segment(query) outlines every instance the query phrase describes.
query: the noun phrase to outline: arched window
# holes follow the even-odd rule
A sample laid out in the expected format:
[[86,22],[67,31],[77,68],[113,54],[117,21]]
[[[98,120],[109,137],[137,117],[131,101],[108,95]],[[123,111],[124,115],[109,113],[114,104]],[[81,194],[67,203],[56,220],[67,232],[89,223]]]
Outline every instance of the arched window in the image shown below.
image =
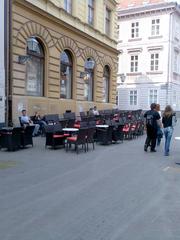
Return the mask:
[[60,72],[61,72],[60,89],[60,98],[71,99],[72,97],[72,79],[73,75],[72,74],[73,70],[73,66],[72,59],[71,55],[69,51],[66,50],[62,52],[60,56],[61,66]]
[[103,102],[109,102],[109,95],[110,79],[110,70],[108,66],[107,65],[104,67],[103,78]]
[[44,52],[42,44],[40,43],[38,39],[34,37],[31,37],[27,39],[27,54],[29,57],[29,58],[26,64],[26,93],[27,95],[38,96],[43,96],[44,82]]
[[85,63],[85,67],[84,84],[84,100],[89,101],[93,101],[93,92],[94,76],[94,71],[95,61],[93,59],[89,58],[88,58]]

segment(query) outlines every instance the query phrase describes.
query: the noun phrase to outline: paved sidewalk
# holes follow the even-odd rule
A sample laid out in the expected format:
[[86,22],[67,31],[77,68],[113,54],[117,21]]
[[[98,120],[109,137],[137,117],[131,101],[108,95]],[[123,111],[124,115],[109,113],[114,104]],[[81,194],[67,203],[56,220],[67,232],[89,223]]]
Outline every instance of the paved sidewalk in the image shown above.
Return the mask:
[[180,136],[180,125],[179,123],[173,136],[172,153],[169,157],[164,157],[162,145],[157,149],[157,153],[144,153],[143,148],[145,136],[131,141],[126,141],[122,144],[114,144],[107,146],[96,145],[95,151],[91,150],[87,153],[83,153],[66,152],[62,149],[54,150],[44,148],[44,138],[39,137],[34,139],[34,147],[15,152],[0,151],[0,239],[5,240],[162,240],[180,240],[180,189],[179,185],[180,179],[180,157],[180,141],[174,140],[174,136]]

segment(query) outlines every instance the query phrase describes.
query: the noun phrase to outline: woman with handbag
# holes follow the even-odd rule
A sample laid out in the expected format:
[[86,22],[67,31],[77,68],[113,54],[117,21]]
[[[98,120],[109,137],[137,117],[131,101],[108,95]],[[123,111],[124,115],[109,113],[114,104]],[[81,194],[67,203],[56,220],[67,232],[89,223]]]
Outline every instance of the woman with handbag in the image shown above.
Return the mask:
[[167,105],[164,111],[162,121],[164,129],[165,142],[164,153],[165,156],[169,156],[169,152],[170,144],[173,132],[173,121],[175,114],[173,111],[173,110],[170,105]]

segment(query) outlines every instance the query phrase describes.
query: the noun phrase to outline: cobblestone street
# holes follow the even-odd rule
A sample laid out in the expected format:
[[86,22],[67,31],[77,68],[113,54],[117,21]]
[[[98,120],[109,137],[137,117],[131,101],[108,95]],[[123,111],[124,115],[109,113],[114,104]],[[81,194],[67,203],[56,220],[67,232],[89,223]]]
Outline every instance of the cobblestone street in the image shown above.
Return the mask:
[[180,232],[179,226],[180,218],[180,190],[179,186],[180,174],[180,167],[179,148],[180,142],[174,140],[174,136],[180,136],[180,124],[174,133],[172,147],[172,155],[164,158],[162,146],[157,149],[157,153],[143,152],[144,136],[131,141],[125,141],[121,144],[114,144],[107,146],[96,145],[95,151],[91,150],[87,153],[81,152],[77,154],[73,152],[66,153],[64,149],[53,150],[44,148],[44,138],[38,137],[34,139],[34,147],[15,152],[0,151],[0,223],[0,239],[5,240],[124,240],[171,240],[179,240]]

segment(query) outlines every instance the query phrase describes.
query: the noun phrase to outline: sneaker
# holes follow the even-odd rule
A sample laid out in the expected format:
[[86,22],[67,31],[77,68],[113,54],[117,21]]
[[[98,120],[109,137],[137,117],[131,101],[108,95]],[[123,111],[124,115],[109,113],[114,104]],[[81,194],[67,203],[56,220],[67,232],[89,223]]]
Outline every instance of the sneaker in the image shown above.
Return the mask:
[[169,156],[169,154],[170,153],[166,152],[165,151],[164,156]]

